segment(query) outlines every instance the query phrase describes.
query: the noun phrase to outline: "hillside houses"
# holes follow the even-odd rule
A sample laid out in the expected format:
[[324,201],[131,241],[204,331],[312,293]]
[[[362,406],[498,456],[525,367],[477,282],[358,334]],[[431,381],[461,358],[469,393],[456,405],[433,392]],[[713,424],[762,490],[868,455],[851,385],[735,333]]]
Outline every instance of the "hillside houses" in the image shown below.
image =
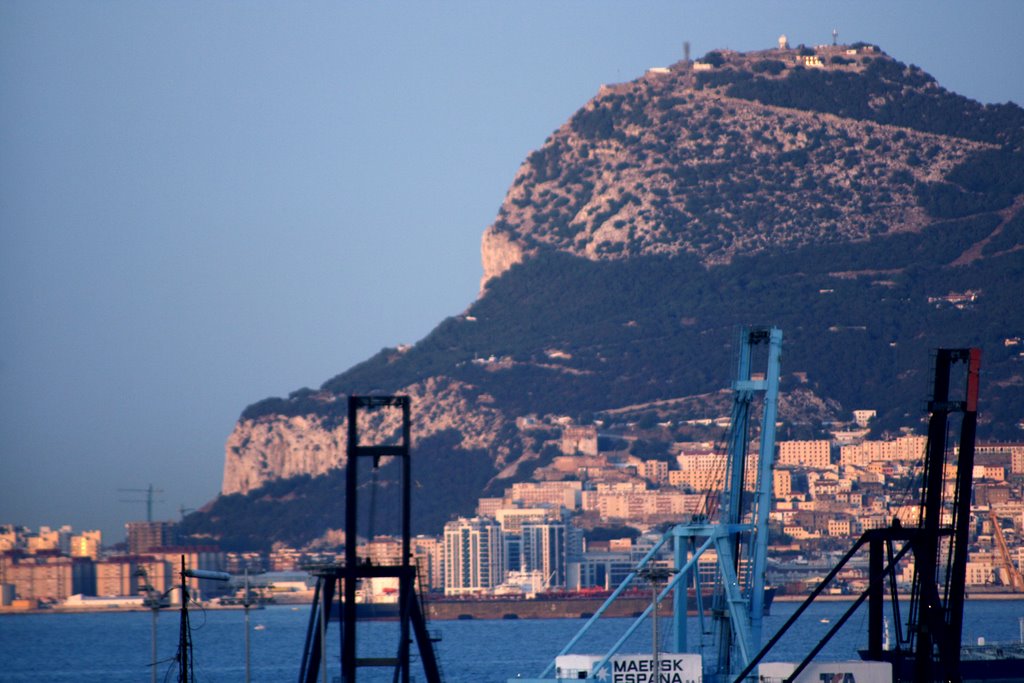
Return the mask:
[[[631,423],[617,433],[599,433],[597,427],[538,421],[529,428],[547,428],[558,453],[529,480],[513,483],[495,496],[480,498],[472,517],[453,517],[440,535],[418,535],[412,544],[427,589],[454,595],[505,594],[521,591],[613,589],[654,542],[661,527],[716,513],[726,468],[722,443],[698,439],[659,445],[653,431],[667,429],[667,421],[646,431]],[[908,433],[890,439],[863,439],[849,444],[836,439],[782,440],[778,444],[773,475],[774,500],[770,514],[770,580],[790,591],[806,591],[865,530],[887,526],[897,517],[905,526],[918,524],[918,494],[915,485],[926,444],[925,437]],[[31,530],[0,526],[0,582],[4,600],[39,603],[64,599],[76,592],[91,595],[138,594],[140,584],[131,578],[144,566],[154,585],[165,583],[171,575],[165,550],[149,547],[130,557],[100,550],[94,531],[76,535],[70,528]],[[1024,444],[986,443],[977,444],[972,505],[972,533],[967,581],[974,591],[1007,586],[1024,561]],[[308,563],[338,558],[338,550],[279,548],[270,553],[222,553],[208,547],[196,561],[232,569],[293,571]],[[392,563],[399,552],[398,540],[387,535],[361,540],[359,555],[374,563]],[[865,568],[854,566],[839,578],[851,592],[866,582]],[[757,466],[756,448],[745,463],[750,475]],[[905,566],[900,579],[909,581],[912,575]],[[944,485],[955,486],[950,472]]]

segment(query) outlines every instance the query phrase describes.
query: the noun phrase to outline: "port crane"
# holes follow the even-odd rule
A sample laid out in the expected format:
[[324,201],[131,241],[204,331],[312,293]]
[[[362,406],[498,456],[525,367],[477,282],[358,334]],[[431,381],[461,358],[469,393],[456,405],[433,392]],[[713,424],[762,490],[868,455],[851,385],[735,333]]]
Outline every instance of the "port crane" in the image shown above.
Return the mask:
[[[1024,592],[1024,577],[1013,563],[998,516],[994,509],[990,507],[989,515],[993,528],[993,534],[998,549],[1001,567],[1008,579],[1002,580],[1002,574],[996,573],[1002,582],[1016,592]],[[995,568],[995,572],[1000,571]]]
[[[860,656],[868,662],[890,662],[893,682],[962,681],[965,677],[961,653],[974,452],[979,386],[980,352],[978,348],[938,349],[936,353],[933,399],[927,404],[930,414],[917,526],[904,526],[897,517],[889,527],[866,531],[736,678],[735,683],[743,681],[859,551],[868,547],[869,584],[785,681],[794,682],[863,603],[868,602],[868,644]],[[914,559],[912,588],[904,624],[901,610],[906,600],[901,598],[896,579],[898,563],[905,557]],[[896,636],[894,650],[884,648],[886,585]],[[951,415],[960,417],[957,460],[954,466],[947,444]],[[944,472],[955,472],[955,485],[950,496],[944,485]],[[950,397],[954,378],[963,379],[963,391],[957,398]]]
[[[697,603],[697,616],[705,633],[705,611],[709,606],[717,645],[717,656],[702,661],[704,681],[725,680],[733,673],[747,666],[760,646],[764,611],[765,575],[774,454],[782,340],[782,331],[774,327],[753,327],[740,331],[738,367],[734,382],[724,488],[721,494],[717,521],[711,521],[711,515],[695,515],[692,521],[674,526],[663,535],[596,612],[538,677],[542,681],[554,671],[559,678],[567,676],[557,663],[574,648],[608,608],[624,591],[644,580],[655,586],[651,604],[631,625],[610,650],[587,667],[574,670],[570,676],[581,679],[607,679],[612,659],[658,604],[672,594],[672,653],[687,653],[687,587],[693,587]],[[717,574],[711,586],[711,604],[703,605],[704,580],[698,566],[701,557],[709,557],[714,551]],[[747,468],[756,404],[761,406],[757,468]],[[755,349],[766,349],[765,372],[753,372]],[[660,566],[656,557],[665,549],[672,549],[671,568]],[[657,646],[655,642],[653,666],[658,667]],[[745,674],[756,678],[756,664]]]

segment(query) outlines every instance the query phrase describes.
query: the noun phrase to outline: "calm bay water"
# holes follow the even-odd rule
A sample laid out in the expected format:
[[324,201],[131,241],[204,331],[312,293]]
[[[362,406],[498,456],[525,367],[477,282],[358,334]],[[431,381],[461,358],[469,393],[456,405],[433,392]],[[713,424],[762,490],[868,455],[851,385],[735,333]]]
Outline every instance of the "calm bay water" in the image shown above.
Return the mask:
[[[29,681],[149,681],[151,614],[114,612],[94,614],[33,614],[0,616],[0,682]],[[582,620],[434,621],[430,627],[443,638],[437,645],[446,681],[502,682],[517,675],[536,676],[583,624]],[[297,680],[309,607],[275,606],[251,612],[252,680],[266,683]],[[191,612],[197,681],[226,683],[244,681],[244,617],[242,611],[196,611]],[[1024,601],[970,601],[965,612],[964,643],[974,643],[982,636],[990,642],[1018,640],[1018,618],[1024,615]],[[848,607],[849,603],[823,603],[812,606],[799,623],[780,643],[770,660],[798,660]],[[164,611],[158,616],[158,681],[176,681],[175,655],[178,638],[178,612]],[[855,648],[863,646],[866,636],[866,607],[861,607],[821,655],[821,659],[856,659]],[[394,623],[376,622],[360,626],[361,656],[392,656],[398,630]],[[602,652],[619,638],[632,620],[604,619],[577,648],[575,652]],[[765,634],[773,633],[796,608],[796,603],[776,603],[765,623]],[[649,622],[639,628],[622,652],[651,651],[651,630]],[[329,635],[329,681],[338,675],[338,626],[332,623]],[[691,617],[689,633],[692,644],[699,641],[699,625]],[[372,678],[364,669],[360,679],[390,681],[389,673]],[[667,620],[661,630],[667,636]]]

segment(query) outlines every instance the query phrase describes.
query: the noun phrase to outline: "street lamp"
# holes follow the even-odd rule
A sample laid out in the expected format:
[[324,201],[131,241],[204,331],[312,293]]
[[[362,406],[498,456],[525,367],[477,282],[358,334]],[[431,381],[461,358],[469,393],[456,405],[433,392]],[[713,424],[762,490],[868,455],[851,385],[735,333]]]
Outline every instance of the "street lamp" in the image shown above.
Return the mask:
[[186,579],[191,578],[226,582],[230,580],[230,575],[225,572],[197,569],[186,569],[185,562],[185,555],[181,554],[180,584],[181,596],[181,610],[179,634],[178,659],[179,669],[179,683],[188,683],[192,678],[193,669],[191,631],[188,614],[188,604],[190,599]]
[[250,598],[249,571],[247,566],[244,571],[244,592],[243,603],[244,609],[245,643],[245,683],[250,683],[250,620],[249,611],[251,602]]
[[151,683],[156,683],[157,679],[157,616],[160,609],[166,605],[166,600],[170,593],[175,587],[163,592],[158,591],[155,587],[150,584],[147,571],[144,566],[139,566],[133,574],[139,580],[138,589],[139,593],[143,595],[143,605],[151,610]]
[[249,568],[245,566],[244,573],[244,589],[243,598],[245,634],[245,683],[250,683],[250,677],[250,607],[254,604],[258,604],[259,601],[253,598],[255,592],[251,587],[250,583]]
[[653,681],[660,681],[659,661],[658,606],[659,587],[670,579],[677,571],[671,568],[648,565],[637,572],[638,576],[650,584],[652,591],[652,646],[653,668]]

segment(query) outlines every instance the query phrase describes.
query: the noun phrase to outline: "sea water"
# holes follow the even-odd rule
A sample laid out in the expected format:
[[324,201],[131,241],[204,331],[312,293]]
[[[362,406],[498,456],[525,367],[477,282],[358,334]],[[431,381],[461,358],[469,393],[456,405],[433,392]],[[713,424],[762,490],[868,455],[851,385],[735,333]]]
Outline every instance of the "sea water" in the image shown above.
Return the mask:
[[[152,622],[149,612],[113,612],[78,614],[41,613],[0,615],[0,681],[149,682]],[[536,677],[585,622],[579,619],[523,620],[433,621],[429,628],[442,638],[436,646],[446,682],[503,682],[510,677]],[[272,606],[250,612],[250,651],[251,681],[262,683],[297,680],[309,616],[308,606]],[[202,611],[190,610],[196,682],[224,683],[245,681],[244,613],[233,610]],[[969,601],[965,609],[964,643],[1012,641],[1019,639],[1019,617],[1024,616],[1024,601]],[[798,661],[844,613],[850,602],[814,603],[767,659]],[[180,616],[171,609],[157,614],[157,681],[176,681]],[[865,646],[867,609],[862,605],[818,658],[823,660],[856,659],[856,650]],[[359,625],[360,656],[390,657],[396,653],[397,625],[393,622],[367,622]],[[601,619],[573,652],[603,653],[623,634],[632,619]],[[650,620],[641,624],[621,652],[649,652],[653,644]],[[776,602],[764,624],[765,639],[774,633],[798,604]],[[338,680],[339,629],[333,622],[328,632],[328,681]],[[713,636],[701,634],[699,621],[691,616],[687,635],[691,645],[713,645]],[[360,670],[360,681],[391,681],[390,671]],[[659,647],[668,649],[671,631],[667,618],[659,626]],[[414,663],[413,676],[422,682],[423,676]]]

